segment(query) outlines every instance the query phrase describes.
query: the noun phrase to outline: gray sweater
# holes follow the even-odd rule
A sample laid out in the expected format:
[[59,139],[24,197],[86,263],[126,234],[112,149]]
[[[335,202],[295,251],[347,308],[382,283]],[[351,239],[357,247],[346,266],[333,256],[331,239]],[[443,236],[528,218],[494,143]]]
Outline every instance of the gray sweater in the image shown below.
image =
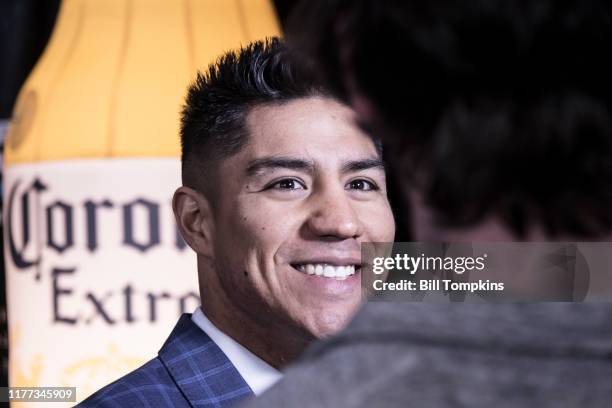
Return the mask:
[[570,303],[514,304],[400,303],[372,302],[363,308],[346,330],[336,337],[313,345],[298,364],[288,369],[285,377],[274,387],[258,398],[247,402],[243,407],[345,407],[349,408],[374,407],[535,407],[544,408],[612,407],[612,304],[575,304]]

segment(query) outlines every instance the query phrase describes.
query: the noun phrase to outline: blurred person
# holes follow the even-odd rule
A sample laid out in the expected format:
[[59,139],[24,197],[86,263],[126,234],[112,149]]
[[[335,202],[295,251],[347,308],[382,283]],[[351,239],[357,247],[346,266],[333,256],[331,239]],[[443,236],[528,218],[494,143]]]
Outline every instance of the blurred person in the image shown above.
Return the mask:
[[[416,241],[610,241],[612,222],[612,159],[611,64],[606,51],[612,47],[612,8],[606,1],[539,1],[485,0],[458,2],[437,0],[427,1],[307,1],[296,13],[292,43],[315,61],[328,84],[357,111],[362,126],[383,139],[390,164],[390,176],[403,185],[404,209],[412,214],[411,233]],[[277,385],[244,407],[298,406],[303,407],[609,407],[612,400],[612,307],[609,303],[485,304],[434,304],[369,302],[341,334],[314,345]]]
[[284,44],[276,38],[265,42],[256,42],[236,52],[228,52],[200,76],[189,89],[181,121],[182,162],[182,186],[174,193],[173,206],[178,226],[187,244],[196,252],[202,306],[192,314],[183,315],[156,358],[89,397],[81,406],[104,407],[127,406],[222,407],[263,391],[281,377],[279,370],[298,357],[311,341],[331,335],[341,329],[361,303],[360,264],[360,241],[392,241],[395,225],[386,195],[385,174],[379,144],[358,128],[352,110],[335,99],[313,79],[307,67],[294,65]]

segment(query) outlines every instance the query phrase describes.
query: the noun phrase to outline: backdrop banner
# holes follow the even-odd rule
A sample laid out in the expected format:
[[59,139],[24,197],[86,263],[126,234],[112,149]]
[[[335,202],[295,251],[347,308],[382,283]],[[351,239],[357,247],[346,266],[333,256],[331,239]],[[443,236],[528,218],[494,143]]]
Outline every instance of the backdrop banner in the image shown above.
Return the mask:
[[78,399],[153,357],[171,330],[179,314],[192,311],[199,305],[195,256],[177,232],[170,202],[173,190],[180,184],[180,162],[176,159],[111,159],[52,162],[11,166],[5,174],[5,252],[10,323],[11,384],[38,386],[77,386]]
[[199,303],[195,254],[184,243],[177,232],[171,208],[172,193],[180,184],[180,113],[189,84],[223,53],[266,37],[280,35],[273,4],[268,0],[107,0],[101,1],[63,0],[49,44],[19,93],[7,135],[4,158],[4,207],[9,336],[9,385],[15,387],[76,387],[77,402],[155,356],[182,312],[192,312]]

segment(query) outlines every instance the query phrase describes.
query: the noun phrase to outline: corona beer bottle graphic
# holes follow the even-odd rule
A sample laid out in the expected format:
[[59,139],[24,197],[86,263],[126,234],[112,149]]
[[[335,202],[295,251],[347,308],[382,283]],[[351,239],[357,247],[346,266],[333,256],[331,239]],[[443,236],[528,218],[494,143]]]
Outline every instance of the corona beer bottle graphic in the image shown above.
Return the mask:
[[6,140],[4,199],[5,242],[10,350],[10,386],[77,386],[77,402],[155,355],[182,312],[191,312],[199,304],[195,256],[178,235],[171,210],[172,191],[180,185],[179,138],[179,114],[186,89],[198,69],[203,69],[224,51],[279,33],[277,22],[270,0],[64,0],[49,44],[20,92]]

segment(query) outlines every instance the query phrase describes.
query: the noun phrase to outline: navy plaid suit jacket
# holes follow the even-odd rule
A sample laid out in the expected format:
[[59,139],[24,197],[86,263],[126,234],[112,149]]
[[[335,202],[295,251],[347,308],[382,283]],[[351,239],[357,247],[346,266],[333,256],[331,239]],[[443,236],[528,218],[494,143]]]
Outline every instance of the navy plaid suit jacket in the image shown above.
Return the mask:
[[183,314],[169,337],[159,352],[158,356],[141,367],[103,388],[77,406],[82,408],[95,407],[194,407],[211,408],[226,407],[253,394],[252,391],[232,364],[218,347],[191,319],[191,314]]

